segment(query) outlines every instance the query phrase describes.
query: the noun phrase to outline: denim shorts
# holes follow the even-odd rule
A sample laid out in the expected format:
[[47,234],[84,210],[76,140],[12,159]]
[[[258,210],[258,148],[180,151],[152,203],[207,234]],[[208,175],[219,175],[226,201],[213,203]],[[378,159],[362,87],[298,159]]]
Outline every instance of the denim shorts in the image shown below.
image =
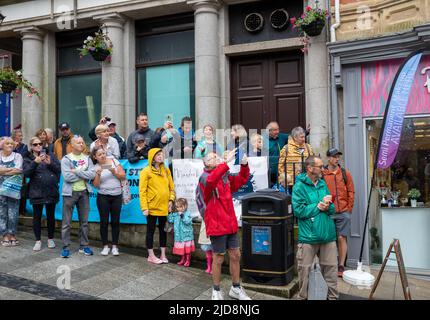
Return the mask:
[[226,250],[231,249],[237,249],[240,247],[239,242],[237,235],[237,233],[233,234],[231,234],[219,236],[210,236],[210,240],[212,245],[213,252],[217,254],[225,254]]

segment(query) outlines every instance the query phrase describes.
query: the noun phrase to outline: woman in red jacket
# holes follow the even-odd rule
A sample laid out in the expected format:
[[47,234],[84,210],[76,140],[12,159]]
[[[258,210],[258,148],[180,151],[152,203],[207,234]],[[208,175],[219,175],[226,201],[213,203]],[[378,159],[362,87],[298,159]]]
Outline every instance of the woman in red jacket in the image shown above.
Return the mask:
[[206,234],[210,238],[214,256],[212,274],[214,286],[213,284],[212,300],[223,300],[223,295],[220,290],[221,270],[221,266],[223,262],[225,251],[228,250],[230,261],[230,270],[233,284],[229,293],[230,297],[241,300],[251,300],[240,285],[240,254],[239,243],[237,235],[238,226],[233,204],[232,193],[236,191],[248,181],[249,177],[249,169],[246,155],[243,156],[239,174],[230,174],[227,163],[233,160],[236,154],[236,149],[228,152],[225,163],[216,153],[211,152],[204,157],[205,170],[199,180],[199,188],[201,188],[206,206],[204,213],[204,219],[206,227]]

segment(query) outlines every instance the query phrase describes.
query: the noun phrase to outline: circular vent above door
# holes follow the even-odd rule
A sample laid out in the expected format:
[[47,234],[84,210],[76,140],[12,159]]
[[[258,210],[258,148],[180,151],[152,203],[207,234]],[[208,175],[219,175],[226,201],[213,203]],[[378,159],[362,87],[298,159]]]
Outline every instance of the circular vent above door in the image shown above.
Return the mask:
[[270,16],[270,22],[273,28],[278,30],[282,30],[286,28],[288,26],[289,20],[289,16],[288,12],[284,9],[278,9],[274,11],[273,11]]
[[263,29],[264,23],[264,19],[262,15],[258,13],[251,13],[246,16],[244,20],[244,24],[245,28],[248,32],[254,33],[259,31]]

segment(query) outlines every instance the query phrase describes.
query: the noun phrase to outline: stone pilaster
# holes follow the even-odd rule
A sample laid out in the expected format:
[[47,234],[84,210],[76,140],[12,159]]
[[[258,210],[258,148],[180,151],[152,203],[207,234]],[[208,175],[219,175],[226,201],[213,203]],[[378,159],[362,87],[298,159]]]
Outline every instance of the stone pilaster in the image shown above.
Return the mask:
[[27,143],[30,138],[33,137],[37,130],[43,127],[43,96],[44,90],[43,86],[44,70],[44,53],[43,46],[44,32],[36,27],[27,27],[14,30],[15,32],[19,32],[21,34],[23,47],[22,52],[22,65],[23,75],[38,91],[42,95],[41,99],[34,95],[30,98],[24,89],[22,92],[22,106],[21,117],[23,129],[24,143]]
[[220,108],[220,73],[218,22],[218,11],[220,7],[220,3],[216,0],[212,0],[198,1],[195,0],[186,2],[190,5],[192,5],[195,11],[195,79],[196,123],[198,128],[208,123],[212,124],[214,127],[219,128]]
[[107,61],[102,62],[102,114],[111,117],[113,122],[117,123],[117,130],[124,135],[125,114],[124,85],[124,26],[125,20],[120,14],[112,13],[113,14],[102,15],[93,17],[103,26],[103,32],[107,33],[113,44],[113,50],[111,62]]
[[[320,154],[324,158],[329,145],[330,118],[329,97],[329,90],[328,63],[326,42],[327,38],[327,30],[328,26],[327,24],[320,36],[311,37],[309,49],[307,54],[305,54],[305,61],[306,115],[306,122],[310,125],[311,129],[310,133],[309,140],[314,150],[315,154]],[[326,1],[318,1],[319,8],[326,9]],[[314,8],[315,0],[312,0],[307,3]]]

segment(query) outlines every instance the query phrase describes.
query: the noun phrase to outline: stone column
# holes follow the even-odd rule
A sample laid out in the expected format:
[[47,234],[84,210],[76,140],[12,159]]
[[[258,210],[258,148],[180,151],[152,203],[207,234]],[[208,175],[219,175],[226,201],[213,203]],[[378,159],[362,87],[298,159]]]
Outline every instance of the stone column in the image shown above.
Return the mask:
[[106,61],[102,62],[102,114],[111,117],[113,122],[117,123],[117,131],[123,135],[125,126],[124,77],[124,25],[125,19],[119,14],[114,13],[110,14],[95,16],[94,19],[98,20],[103,27],[103,32],[107,33],[113,44],[113,50],[111,62]]
[[198,128],[202,127],[206,123],[212,124],[215,128],[219,128],[220,108],[220,85],[219,81],[220,77],[219,48],[218,21],[218,12],[220,5],[217,0],[205,0],[203,1],[193,0],[186,3],[192,5],[195,11],[195,80],[196,124]]
[[33,27],[27,27],[14,30],[15,32],[19,32],[22,37],[22,43],[23,47],[22,52],[22,63],[23,77],[30,81],[35,88],[37,89],[41,96],[41,99],[34,95],[30,98],[26,90],[22,90],[22,99],[21,116],[24,140],[24,143],[28,143],[28,140],[33,137],[37,130],[43,127],[43,106],[44,102],[43,97],[44,92],[43,87],[44,68],[43,67],[43,43],[44,33],[39,28]]
[[[327,38],[327,32],[329,25],[327,24],[320,35],[316,37],[311,37],[309,49],[307,55],[305,52],[305,77],[306,99],[306,122],[310,125],[311,129],[310,133],[309,140],[314,150],[315,154],[320,154],[324,158],[329,145],[330,118],[329,99],[329,85],[327,48],[326,44]],[[319,8],[326,9],[326,1],[318,1]],[[315,0],[308,1],[310,6],[315,7]]]

